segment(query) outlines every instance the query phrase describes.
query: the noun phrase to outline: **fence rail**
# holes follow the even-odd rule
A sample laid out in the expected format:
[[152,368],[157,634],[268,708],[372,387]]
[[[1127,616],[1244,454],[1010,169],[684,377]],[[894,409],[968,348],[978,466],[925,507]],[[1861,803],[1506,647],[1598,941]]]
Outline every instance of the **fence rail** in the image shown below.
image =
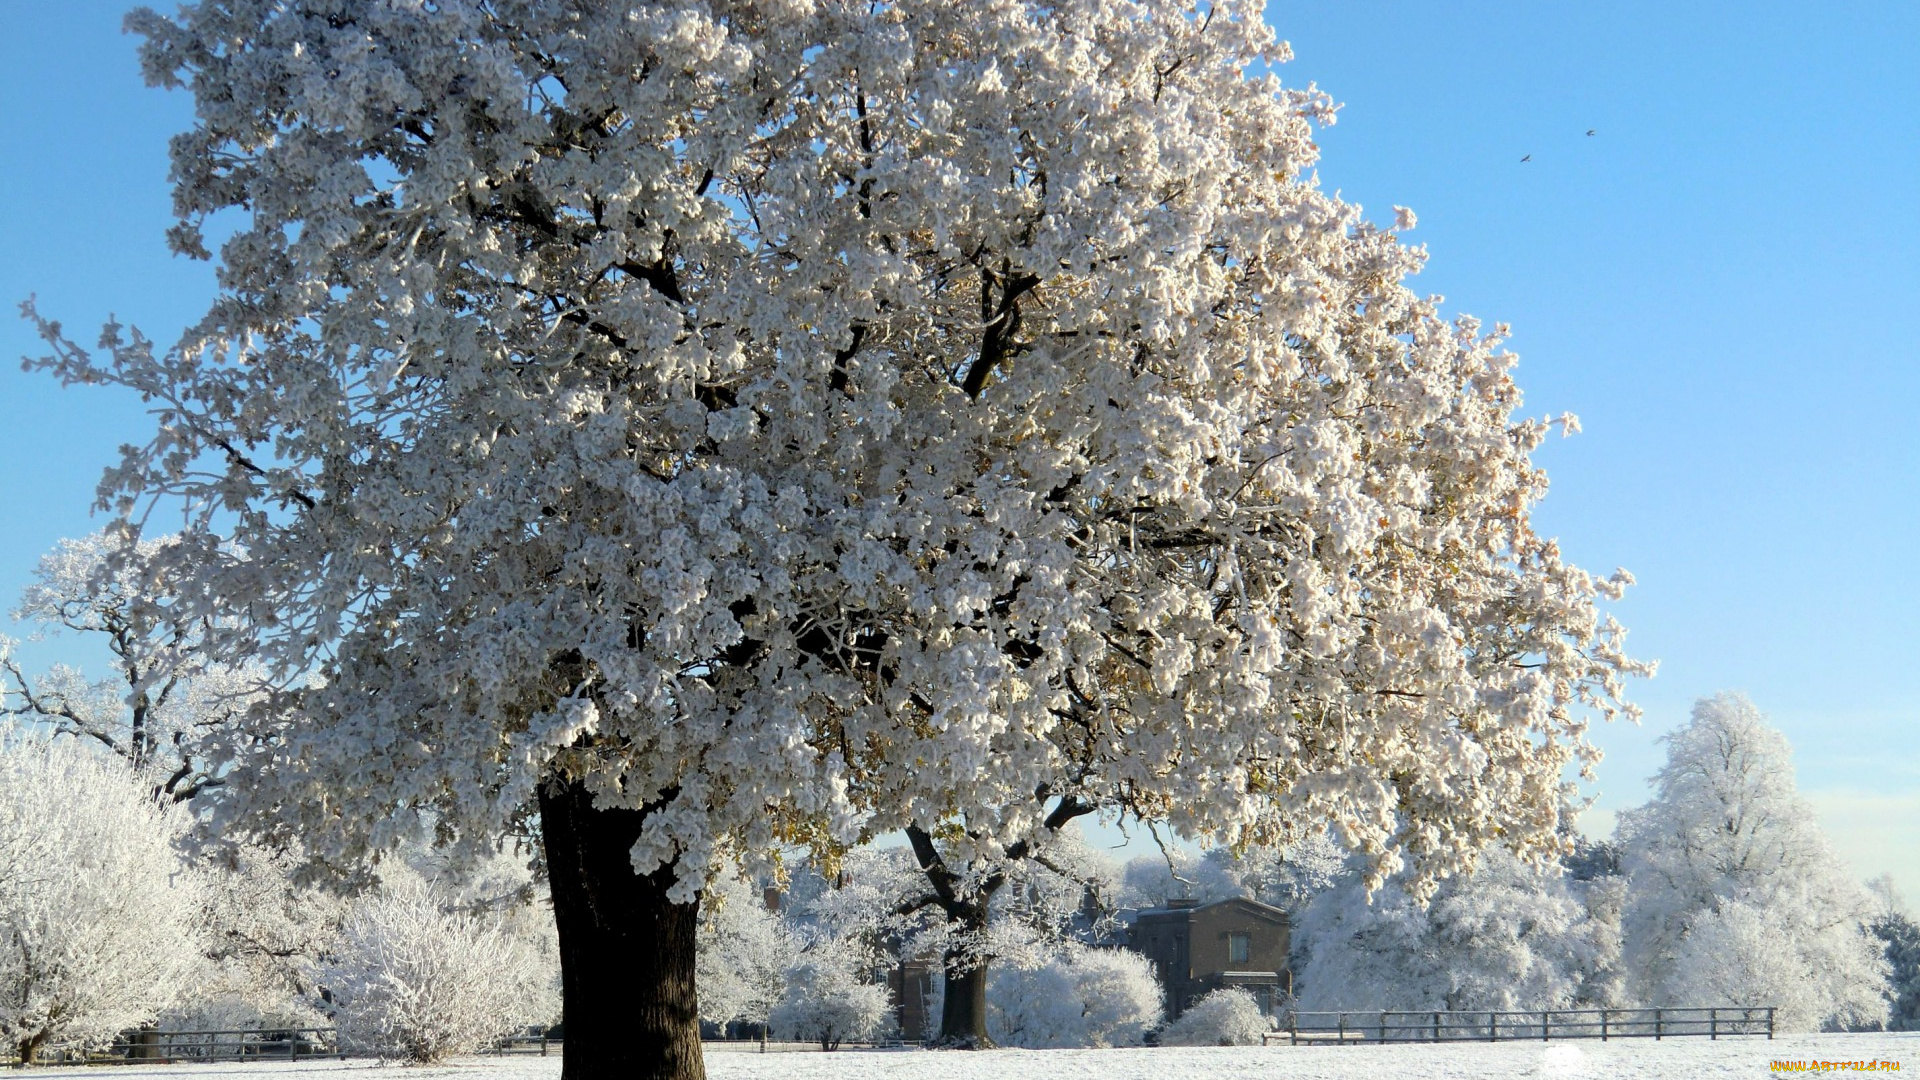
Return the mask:
[[[338,1046],[336,1028],[300,1028],[175,1031],[146,1030],[126,1032],[104,1047],[69,1044],[43,1047],[36,1057],[37,1065],[148,1064],[190,1061],[248,1061],[297,1060],[318,1057],[345,1057]],[[10,1056],[3,1063],[15,1064]]]
[[1284,1017],[1283,1030],[1267,1033],[1262,1043],[1284,1038],[1292,1045],[1326,1043],[1487,1041],[1520,1040],[1648,1038],[1753,1035],[1773,1039],[1775,1007],[1730,1007],[1664,1008],[1497,1011],[1323,1011],[1295,1012]]

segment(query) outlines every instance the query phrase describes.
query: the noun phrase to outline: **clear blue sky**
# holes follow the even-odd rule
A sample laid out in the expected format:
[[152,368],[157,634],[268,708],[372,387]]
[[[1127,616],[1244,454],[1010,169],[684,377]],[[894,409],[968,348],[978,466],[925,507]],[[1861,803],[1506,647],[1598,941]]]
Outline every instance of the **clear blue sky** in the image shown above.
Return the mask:
[[[1453,3],[1274,0],[1268,15],[1297,52],[1283,79],[1317,83],[1344,104],[1338,125],[1323,134],[1322,180],[1385,221],[1395,202],[1415,209],[1432,262],[1415,286],[1447,296],[1449,308],[1512,324],[1530,412],[1580,414],[1587,431],[1542,453],[1555,487],[1538,518],[1580,564],[1633,570],[1641,583],[1618,609],[1637,654],[1662,660],[1660,676],[1634,688],[1649,712],[1643,727],[1602,730],[1601,810],[1637,804],[1661,755],[1654,737],[1681,721],[1695,696],[1745,689],[1797,746],[1800,782],[1860,875],[1889,871],[1920,901],[1920,574],[1917,564],[1920,257],[1912,240],[1920,155],[1920,6],[1906,0],[1853,3]],[[4,228],[0,228],[0,300],[35,294],[83,340],[111,312],[165,341],[204,307],[211,269],[167,256],[166,138],[189,120],[187,99],[142,88],[117,3],[74,0],[0,8]],[[140,405],[99,391],[69,390],[0,366],[0,607],[11,605],[40,551],[99,526],[87,513],[92,489],[115,446],[143,431]],[[38,352],[22,322],[0,318],[0,354]],[[79,654],[42,645],[33,657]]]

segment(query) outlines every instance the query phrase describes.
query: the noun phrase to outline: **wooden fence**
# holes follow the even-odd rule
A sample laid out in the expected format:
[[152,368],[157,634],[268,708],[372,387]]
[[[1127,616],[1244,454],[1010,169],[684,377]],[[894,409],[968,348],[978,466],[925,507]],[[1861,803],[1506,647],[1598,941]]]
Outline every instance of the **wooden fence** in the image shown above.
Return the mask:
[[1342,1011],[1294,1012],[1282,1018],[1282,1029],[1263,1036],[1263,1043],[1284,1039],[1292,1045],[1325,1043],[1487,1041],[1641,1038],[1753,1035],[1773,1039],[1775,1007],[1702,1007],[1696,1008],[1583,1009],[1513,1011]]
[[190,1061],[248,1061],[297,1060],[318,1057],[345,1057],[338,1047],[336,1030],[324,1028],[176,1031],[141,1030],[127,1032],[106,1047],[90,1049],[74,1045],[44,1047],[37,1056],[36,1065],[163,1063]]

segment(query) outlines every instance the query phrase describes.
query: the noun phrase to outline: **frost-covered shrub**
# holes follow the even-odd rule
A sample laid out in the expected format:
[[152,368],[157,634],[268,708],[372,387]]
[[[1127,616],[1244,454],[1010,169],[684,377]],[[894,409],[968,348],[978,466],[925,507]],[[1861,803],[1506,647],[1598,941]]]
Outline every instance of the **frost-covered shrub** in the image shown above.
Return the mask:
[[403,872],[393,875],[385,886],[357,903],[345,923],[336,957],[319,974],[336,1005],[335,1018],[343,1044],[360,1051],[415,1062],[430,1062],[479,1049],[494,1038],[524,1024],[550,1018],[551,959],[541,956],[505,912],[463,909],[450,890]]
[[[1653,780],[1655,796],[1647,805],[1622,813],[1616,835],[1628,884],[1622,917],[1628,990],[1648,1005],[1667,1006],[1760,1002],[1780,1005],[1776,1026],[1787,1031],[1878,1023],[1885,1016],[1886,968],[1879,943],[1865,929],[1873,908],[1865,887],[1832,869],[1837,862],[1810,806],[1795,791],[1791,750],[1786,739],[1744,695],[1725,694],[1697,702],[1689,724],[1667,736],[1668,758]],[[1751,950],[1736,956],[1716,956],[1723,946]]]
[[996,973],[988,987],[988,1033],[997,1044],[1030,1048],[1137,1046],[1146,1030],[1158,1025],[1162,1016],[1162,991],[1146,958],[1127,950],[1069,947],[1048,963],[1033,969],[1004,968]]
[[1243,989],[1227,988],[1211,992],[1193,1004],[1164,1031],[1162,1041],[1165,1045],[1202,1046],[1258,1045],[1271,1026],[1268,1017],[1262,1013],[1253,995]]
[[0,1040],[28,1063],[42,1046],[53,1041],[105,1042],[121,1030],[147,1023],[174,1000],[200,955],[191,919],[195,905],[193,884],[173,849],[182,815],[149,797],[147,785],[122,761],[103,758],[72,739],[48,740],[0,728]]
[[893,1026],[889,999],[885,988],[860,978],[869,956],[858,944],[842,939],[823,938],[814,942],[787,970],[785,996],[769,1017],[770,1028],[783,1036],[818,1042],[823,1050],[835,1050],[843,1041],[875,1039]]

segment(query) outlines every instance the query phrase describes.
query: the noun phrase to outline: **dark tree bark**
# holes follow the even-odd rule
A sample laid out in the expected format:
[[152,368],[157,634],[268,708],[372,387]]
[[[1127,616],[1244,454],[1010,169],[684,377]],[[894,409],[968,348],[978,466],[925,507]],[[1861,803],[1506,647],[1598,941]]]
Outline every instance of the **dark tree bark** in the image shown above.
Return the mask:
[[[963,941],[981,942],[985,937],[992,898],[1006,882],[1011,866],[1024,859],[1040,857],[1023,839],[1007,850],[1005,863],[963,893],[961,876],[951,871],[927,830],[915,825],[906,830],[916,860],[934,893],[919,904],[938,908],[961,932]],[[931,1041],[936,1046],[960,1049],[989,1048],[995,1046],[986,1029],[986,992],[992,956],[958,948],[944,954],[945,989],[939,1034]],[[1073,798],[1063,798],[1043,823],[1048,832],[1055,833],[1076,817],[1092,812],[1093,806]]]
[[648,810],[596,808],[583,784],[549,778],[540,788],[541,827],[558,934],[562,974],[564,1041],[562,1080],[704,1080],[695,985],[695,937],[699,905],[670,903],[665,896],[674,876],[670,866],[644,876],[633,873],[629,854]]
[[[994,1046],[986,1027],[986,992],[990,968],[990,958],[955,950],[945,954],[945,988],[938,1045],[953,1048],[982,1049]],[[977,904],[966,905],[967,910],[948,916],[958,922],[969,937],[977,941],[987,927],[987,905],[991,899],[991,894],[982,896]]]

